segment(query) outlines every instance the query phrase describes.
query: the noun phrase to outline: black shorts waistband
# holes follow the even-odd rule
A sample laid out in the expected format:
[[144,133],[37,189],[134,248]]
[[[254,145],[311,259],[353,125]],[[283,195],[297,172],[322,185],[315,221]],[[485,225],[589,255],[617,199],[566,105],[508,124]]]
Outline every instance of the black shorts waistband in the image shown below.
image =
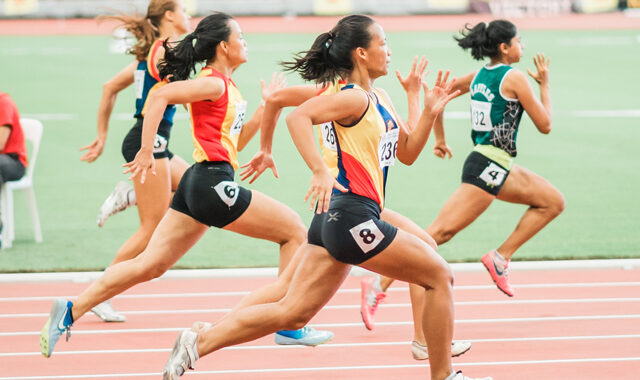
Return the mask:
[[341,193],[332,195],[330,204],[330,208],[336,207],[340,207],[348,205],[352,205],[355,203],[361,205],[368,210],[373,212],[379,216],[381,209],[378,203],[370,198],[352,193],[349,192],[345,193]]

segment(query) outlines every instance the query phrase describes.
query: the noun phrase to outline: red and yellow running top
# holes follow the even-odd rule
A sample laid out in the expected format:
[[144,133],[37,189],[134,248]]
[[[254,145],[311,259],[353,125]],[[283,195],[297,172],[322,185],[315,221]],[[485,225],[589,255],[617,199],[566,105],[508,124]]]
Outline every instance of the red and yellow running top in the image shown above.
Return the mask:
[[206,100],[190,103],[188,108],[191,116],[192,134],[195,149],[193,155],[196,162],[211,161],[225,161],[230,163],[234,169],[238,169],[237,152],[237,144],[243,125],[247,104],[243,99],[238,89],[230,78],[211,68],[204,67],[197,77],[219,77],[225,82],[225,90],[221,97],[215,101]]
[[[351,126],[343,126],[336,122],[333,122],[336,140],[337,166],[338,170],[337,181],[345,187],[352,193],[367,197],[377,202],[382,210],[384,206],[384,200],[386,180],[389,166],[394,164],[399,129],[396,122],[388,111],[389,107],[380,95],[374,91],[374,95],[367,95],[369,103],[365,112],[357,123]],[[364,90],[353,84],[341,87],[341,91],[353,89]],[[334,190],[334,194],[340,193],[338,190]]]

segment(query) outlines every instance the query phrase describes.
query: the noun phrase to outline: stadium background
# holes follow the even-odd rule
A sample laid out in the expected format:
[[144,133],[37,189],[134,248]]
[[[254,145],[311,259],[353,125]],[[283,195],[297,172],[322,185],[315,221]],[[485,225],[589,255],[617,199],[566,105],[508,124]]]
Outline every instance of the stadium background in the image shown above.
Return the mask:
[[[390,74],[376,83],[389,91],[400,114],[406,116],[406,99],[392,72],[397,69],[406,74],[413,56],[425,54],[430,61],[428,82],[432,83],[438,69],[450,69],[457,76],[478,68],[480,64],[456,46],[452,36],[466,23],[506,16],[518,24],[525,46],[523,61],[516,67],[525,70],[538,50],[552,57],[551,80],[555,128],[549,136],[539,134],[526,116],[522,121],[516,162],[539,173],[559,188],[567,198],[567,210],[518,252],[517,260],[584,258],[637,257],[640,244],[639,168],[640,74],[640,20],[637,1],[396,1],[392,8],[379,1],[190,1],[186,2],[197,17],[215,9],[245,16],[267,16],[274,28],[256,26],[260,19],[240,18],[249,46],[249,60],[233,77],[253,110],[259,101],[259,80],[279,70],[278,62],[309,46],[316,32],[330,28],[337,18],[334,13],[364,12],[373,14],[387,31],[392,57]],[[33,243],[25,199],[16,196],[16,240],[12,249],[0,251],[0,272],[103,269],[137,225],[137,213],[130,209],[109,219],[101,230],[95,224],[98,208],[118,180],[126,179],[121,173],[120,142],[132,124],[133,92],[131,88],[120,94],[111,123],[107,146],[101,158],[91,165],[80,161],[78,148],[95,138],[95,118],[102,84],[130,61],[112,35],[113,24],[97,26],[93,20],[75,20],[105,12],[107,8],[144,11],[145,1],[89,1],[5,0],[0,7],[0,89],[13,97],[24,116],[42,119],[45,130],[35,175],[36,193],[45,242]],[[461,97],[448,106],[445,118],[448,141],[454,152],[454,159],[442,162],[430,153],[431,142],[413,167],[394,166],[388,190],[388,206],[426,227],[458,184],[462,162],[471,148],[468,121],[468,100]],[[276,266],[278,249],[271,244],[212,229],[178,264],[178,268]],[[476,261],[483,253],[501,243],[517,222],[525,207],[496,202],[483,216],[439,250],[448,261]],[[302,201],[310,176],[281,121],[277,130],[274,152],[281,179],[265,174],[252,186],[294,208],[307,224],[312,216]],[[172,133],[171,149],[189,161],[192,149],[186,113],[181,110]],[[245,163],[258,148],[256,139],[240,155],[240,162]],[[288,75],[290,85],[302,83],[295,75]],[[315,14],[324,18],[306,18]]]

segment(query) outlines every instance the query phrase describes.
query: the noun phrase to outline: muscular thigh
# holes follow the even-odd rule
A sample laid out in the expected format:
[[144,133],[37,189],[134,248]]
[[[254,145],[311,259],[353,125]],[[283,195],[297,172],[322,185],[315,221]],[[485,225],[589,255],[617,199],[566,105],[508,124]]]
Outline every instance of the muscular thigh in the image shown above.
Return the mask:
[[134,179],[134,186],[136,194],[136,201],[141,221],[145,221],[149,218],[159,221],[168,209],[171,195],[169,166],[167,157],[160,159],[156,159],[155,166],[156,174],[148,175],[144,183],[141,183],[139,178]]
[[536,207],[543,207],[548,201],[549,197],[561,196],[558,190],[547,180],[530,170],[514,164],[497,198],[507,202],[513,203],[530,205]]
[[255,190],[251,190],[251,201],[245,212],[237,219],[224,227],[224,229],[252,237],[272,241],[278,243],[283,243],[295,231],[299,230],[304,232],[304,226],[299,215],[295,213],[292,209],[282,203]]
[[412,234],[429,244],[432,248],[437,249],[437,245],[434,239],[423,229],[417,224],[407,217],[399,213],[388,208],[385,208],[380,214],[380,219],[396,227]]
[[391,244],[383,251],[379,254],[359,265],[364,268],[381,274],[388,277],[412,283],[423,286],[432,287],[435,281],[450,275],[449,267],[445,260],[423,241],[413,235],[402,230],[399,230]]

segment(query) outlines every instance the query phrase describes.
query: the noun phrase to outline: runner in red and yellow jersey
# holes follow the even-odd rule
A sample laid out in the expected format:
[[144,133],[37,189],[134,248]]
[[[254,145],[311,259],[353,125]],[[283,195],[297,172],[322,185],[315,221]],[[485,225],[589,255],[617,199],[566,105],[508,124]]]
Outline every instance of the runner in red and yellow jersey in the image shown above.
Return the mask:
[[[146,248],[138,257],[113,265],[73,302],[61,299],[54,302],[49,319],[41,332],[41,351],[46,356],[50,356],[57,340],[79,318],[95,305],[120,293],[134,285],[160,276],[190,249],[211,226],[280,244],[280,263],[285,267],[305,240],[305,229],[300,217],[287,206],[259,192],[239,186],[234,180],[234,173],[237,166],[236,151],[244,147],[258,129],[263,106],[259,106],[250,120],[244,123],[246,105],[230,78],[233,72],[247,60],[247,47],[238,23],[228,14],[215,13],[201,20],[195,30],[174,47],[170,47],[165,42],[165,59],[160,66],[160,77],[172,79],[170,83],[150,94],[143,126],[141,148],[132,162],[125,165],[133,178],[138,178],[141,183],[152,179],[157,168],[153,155],[153,141],[167,104],[188,104],[192,116],[196,163],[187,170],[181,180],[170,207],[154,232]],[[284,344],[318,345],[332,339],[333,333],[300,326],[299,330],[283,332],[276,342]],[[264,98],[285,83],[275,78],[269,85],[263,85],[262,94]],[[206,63],[201,75],[189,81],[189,75],[200,61]]]

